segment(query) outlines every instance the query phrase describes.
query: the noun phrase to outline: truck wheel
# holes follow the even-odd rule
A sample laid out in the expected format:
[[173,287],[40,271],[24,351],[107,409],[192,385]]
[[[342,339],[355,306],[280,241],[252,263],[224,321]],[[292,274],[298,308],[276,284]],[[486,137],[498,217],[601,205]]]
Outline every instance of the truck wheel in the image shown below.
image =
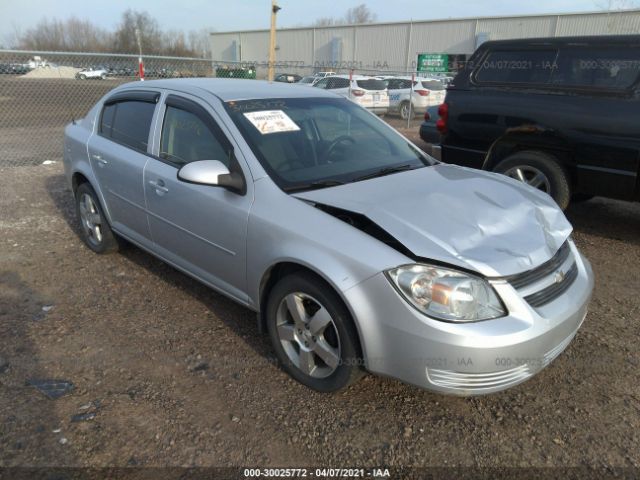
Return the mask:
[[267,327],[275,352],[282,367],[291,377],[308,387],[321,392],[334,392],[343,389],[361,377],[362,373],[357,333],[349,312],[335,292],[324,282],[310,273],[294,273],[281,279],[270,292],[266,308],[266,319]]
[[79,79],[84,80],[86,80],[86,75],[82,74],[79,76]]
[[104,74],[101,74],[100,78],[102,79],[100,80],[105,80],[107,79],[107,75],[103,73]]
[[566,209],[571,199],[571,190],[569,185],[567,173],[554,156],[541,151],[520,151],[508,157],[496,165],[493,171],[504,174],[536,188],[550,195],[562,210]]
[[[403,101],[400,106],[399,110],[400,116],[403,120],[407,120],[409,118],[410,110],[410,103],[407,101]],[[411,113],[413,117],[414,112],[412,110]]]

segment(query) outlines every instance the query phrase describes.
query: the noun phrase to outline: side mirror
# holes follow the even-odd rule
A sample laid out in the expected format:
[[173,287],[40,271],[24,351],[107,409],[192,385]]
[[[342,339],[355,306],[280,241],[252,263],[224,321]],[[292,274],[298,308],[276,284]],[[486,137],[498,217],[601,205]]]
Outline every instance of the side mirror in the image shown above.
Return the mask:
[[239,173],[231,172],[221,161],[215,160],[201,160],[188,163],[179,169],[177,175],[179,180],[189,183],[204,185],[223,187],[235,192],[243,194],[245,190],[244,178]]

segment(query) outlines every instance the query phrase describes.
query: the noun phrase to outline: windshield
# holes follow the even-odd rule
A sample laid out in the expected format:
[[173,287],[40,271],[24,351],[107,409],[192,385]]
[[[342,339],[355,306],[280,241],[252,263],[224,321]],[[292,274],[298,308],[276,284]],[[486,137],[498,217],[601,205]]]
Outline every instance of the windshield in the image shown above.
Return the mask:
[[390,173],[397,167],[404,169],[432,165],[435,161],[413,146],[403,137],[388,127],[384,122],[347,99],[337,98],[289,98],[241,101],[230,101],[225,104],[227,111],[258,159],[274,181],[284,190],[300,190],[356,181],[362,177]]

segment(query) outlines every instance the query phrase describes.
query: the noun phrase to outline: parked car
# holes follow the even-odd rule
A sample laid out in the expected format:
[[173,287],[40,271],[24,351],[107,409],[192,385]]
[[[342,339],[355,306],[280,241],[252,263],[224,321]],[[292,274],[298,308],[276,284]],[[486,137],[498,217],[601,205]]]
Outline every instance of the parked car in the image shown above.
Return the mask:
[[90,67],[76,73],[75,78],[80,80],[93,79],[97,79],[106,80],[108,75],[108,71],[103,67]]
[[275,76],[274,81],[278,82],[289,83],[295,83],[299,82],[302,78],[303,77],[297,74],[292,74],[282,73],[284,74],[279,74]]
[[330,76],[336,75],[336,72],[330,71],[322,71],[314,73],[314,77],[315,76],[319,78],[324,78]]
[[486,42],[476,51],[465,70],[460,73],[449,87],[438,125],[443,136],[441,156],[445,162],[458,164],[502,173],[525,182],[550,194],[562,208],[566,208],[570,200],[598,195],[627,200],[640,200],[640,36],[596,36],[569,38],[550,38]]
[[305,76],[300,79],[297,83],[301,85],[308,86],[314,86],[317,81],[319,81],[320,77],[312,76]]
[[29,66],[24,64],[8,63],[2,63],[0,66],[0,74],[19,75],[23,75],[33,70]]
[[279,83],[226,79],[171,79],[125,84],[105,95],[82,120],[65,127],[64,168],[73,192],[83,240],[97,254],[116,250],[124,238],[258,313],[258,325],[268,333],[280,364],[293,378],[314,389],[327,392],[342,389],[361,376],[361,368],[439,392],[463,395],[490,393],[521,383],[548,365],[567,347],[584,319],[593,285],[592,270],[570,237],[571,225],[548,195],[504,176],[437,163],[387,124],[338,94]]
[[394,77],[385,79],[389,95],[389,111],[398,113],[403,119],[407,119],[409,115],[424,114],[428,106],[443,104],[445,96],[445,87],[439,80],[435,79],[417,78],[413,80],[413,91],[412,88],[412,78],[408,76],[406,77]]
[[350,82],[349,75],[333,75],[321,79],[312,86],[317,88],[329,90],[346,97],[363,107],[377,114],[386,114],[389,108],[389,97],[387,92],[385,83],[381,80],[371,77],[359,75],[353,75]]
[[419,131],[420,138],[426,143],[434,145],[440,145],[441,135],[437,128],[436,123],[438,116],[439,105],[428,107],[424,115],[424,120],[421,125]]

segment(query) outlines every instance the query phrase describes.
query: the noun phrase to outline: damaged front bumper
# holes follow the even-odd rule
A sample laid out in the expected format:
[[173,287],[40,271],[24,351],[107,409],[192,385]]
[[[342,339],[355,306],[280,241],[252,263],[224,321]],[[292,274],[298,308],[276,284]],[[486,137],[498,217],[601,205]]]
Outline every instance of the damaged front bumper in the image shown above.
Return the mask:
[[573,243],[569,240],[570,258],[577,271],[569,286],[549,302],[535,307],[529,304],[520,290],[507,281],[491,282],[507,308],[508,315],[497,319],[468,323],[448,323],[427,317],[410,306],[390,284],[384,274],[379,274],[347,290],[345,295],[355,317],[362,342],[365,365],[373,373],[392,377],[437,392],[458,395],[476,395],[497,392],[527,380],[551,363],[569,344],[585,318],[594,283],[592,270],[589,263],[578,251]]

